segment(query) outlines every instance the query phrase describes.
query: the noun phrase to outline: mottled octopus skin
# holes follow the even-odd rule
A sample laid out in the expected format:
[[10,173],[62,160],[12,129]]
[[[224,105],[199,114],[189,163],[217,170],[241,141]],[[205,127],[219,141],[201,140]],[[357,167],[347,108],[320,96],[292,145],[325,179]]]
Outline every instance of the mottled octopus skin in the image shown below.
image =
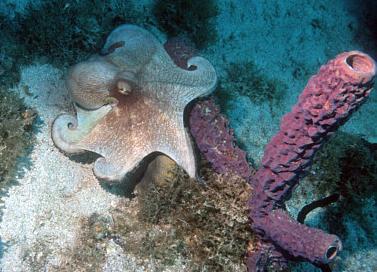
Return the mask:
[[125,181],[136,182],[141,176],[148,163],[158,154],[163,153],[175,161],[192,177],[196,178],[196,162],[191,140],[184,122],[184,112],[187,105],[193,100],[211,93],[215,88],[217,81],[216,73],[210,62],[201,57],[189,58],[188,63],[193,69],[189,70],[183,69],[176,65],[156,37],[146,30],[136,26],[127,24],[117,27],[108,37],[100,54],[72,67],[67,76],[67,85],[76,109],[76,116],[64,114],[57,117],[52,126],[52,138],[56,146],[66,153],[78,153],[88,151],[96,153],[99,157],[94,164],[93,170],[98,179],[108,181]]
[[319,69],[318,74],[312,77],[290,112],[282,118],[279,132],[273,137],[266,147],[260,168],[252,179],[253,193],[249,201],[251,225],[253,229],[260,237],[263,245],[258,249],[254,249],[248,253],[249,257],[247,262],[249,271],[265,271],[267,260],[265,251],[281,253],[279,262],[284,263],[284,258],[290,258],[307,261],[317,265],[326,264],[333,260],[342,246],[340,240],[337,236],[326,233],[318,229],[311,228],[299,223],[291,218],[284,210],[284,202],[290,198],[292,191],[302,177],[306,175],[315,153],[334,131],[345,122],[351,115],[365,101],[371,91],[376,71],[375,62],[366,54],[356,51],[342,53]]
[[[220,113],[220,109],[216,104],[214,99],[201,100],[196,102],[189,111],[188,120],[191,134],[200,152],[211,165],[214,170],[218,173],[224,174],[233,173],[244,178],[249,182],[253,172],[248,163],[246,157],[246,153],[237,146],[233,131],[229,126],[229,122],[225,116]],[[191,69],[187,65],[187,60],[194,56],[198,53],[195,48],[194,44],[187,38],[180,36],[168,40],[164,45],[164,47],[175,63],[180,67],[184,69]]]

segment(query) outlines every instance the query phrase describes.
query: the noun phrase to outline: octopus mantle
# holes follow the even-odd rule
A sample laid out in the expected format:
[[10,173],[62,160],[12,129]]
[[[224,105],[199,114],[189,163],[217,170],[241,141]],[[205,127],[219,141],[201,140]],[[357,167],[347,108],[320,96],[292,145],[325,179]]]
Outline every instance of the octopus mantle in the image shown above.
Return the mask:
[[214,67],[203,57],[193,57],[188,62],[188,69],[183,69],[175,65],[159,41],[148,31],[133,25],[122,25],[114,30],[108,37],[100,55],[71,67],[67,77],[67,85],[76,109],[76,115],[62,114],[56,118],[52,126],[52,138],[56,146],[64,152],[71,154],[89,151],[101,156],[94,163],[94,173],[99,179],[109,181],[121,181],[127,178],[135,177],[136,170],[144,168],[153,156],[161,152],[176,161],[193,178],[196,174],[196,163],[191,141],[184,124],[184,114],[186,106],[194,99],[207,95],[215,89],[217,78]]

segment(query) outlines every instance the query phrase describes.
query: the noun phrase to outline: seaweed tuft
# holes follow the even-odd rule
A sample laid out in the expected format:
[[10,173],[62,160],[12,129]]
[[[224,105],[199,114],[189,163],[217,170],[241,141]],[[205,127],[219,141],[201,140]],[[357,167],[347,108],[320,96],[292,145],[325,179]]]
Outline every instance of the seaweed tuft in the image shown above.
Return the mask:
[[2,31],[7,37],[11,37],[19,44],[18,51],[18,57],[24,57],[23,61],[29,62],[36,57],[48,57],[55,64],[59,65],[76,63],[86,58],[94,52],[98,51],[107,33],[120,24],[125,23],[143,23],[142,18],[134,9],[130,1],[124,1],[118,0],[109,2],[97,0],[84,0],[80,1],[72,0],[63,1],[57,0],[43,0],[41,3],[29,2],[24,13],[16,13],[14,20],[3,20],[3,26]]
[[307,177],[313,182],[318,182],[319,193],[323,195],[334,193],[338,193],[343,197],[349,200],[356,201],[366,197],[371,197],[377,189],[377,183],[374,181],[377,180],[377,146],[368,142],[361,137],[339,131],[335,136],[330,139],[319,152],[314,159],[313,172]]
[[217,33],[214,25],[213,25],[211,20],[218,15],[218,8],[215,1],[211,0],[206,1],[196,0],[157,0],[153,8],[153,13],[157,20],[160,28],[167,33],[169,37],[173,37],[181,35],[186,35],[195,43],[198,48],[202,48],[214,42],[217,38]]
[[81,238],[74,249],[70,250],[65,257],[66,261],[59,267],[59,271],[70,271],[74,268],[81,271],[99,271],[103,265],[109,246],[115,243],[120,250],[132,258],[140,266],[148,267],[152,262],[155,271],[176,271],[185,267],[185,271],[247,271],[243,262],[248,242],[254,238],[249,227],[247,207],[246,203],[250,190],[250,186],[244,179],[234,176],[227,176],[215,174],[206,164],[203,169],[202,175],[206,181],[206,185],[200,184],[196,181],[189,178],[186,173],[171,160],[163,155],[164,159],[152,162],[153,170],[146,172],[147,177],[137,186],[137,197],[129,200],[124,199],[106,215],[93,214],[88,218],[83,218],[81,222]]
[[27,154],[33,141],[33,134],[32,127],[36,114],[32,109],[27,108],[23,102],[23,100],[14,93],[4,89],[0,88],[0,168],[0,186],[3,187],[7,185],[12,179],[16,171],[17,159]]
[[[140,210],[139,214],[140,220],[161,226],[170,225],[176,229],[174,247],[180,249],[191,261],[191,271],[231,271],[238,267],[242,267],[244,254],[248,243],[253,237],[249,227],[246,202],[250,192],[250,187],[246,181],[238,176],[228,175],[228,176],[216,174],[207,166],[203,167],[202,175],[206,181],[205,186],[189,178],[180,167],[176,166],[170,170],[174,173],[167,179],[150,184],[139,195]],[[169,254],[164,256],[169,259]]]
[[250,61],[249,62],[231,63],[228,66],[226,70],[226,79],[222,83],[219,93],[221,97],[221,90],[226,90],[241,95],[248,96],[254,103],[268,102],[271,106],[280,104],[284,94],[284,90],[288,88],[284,83],[276,79],[265,76],[257,67],[254,62]]
[[308,182],[313,183],[316,188],[315,195],[322,197],[337,194],[340,196],[337,202],[327,208],[326,215],[329,231],[338,235],[342,238],[347,236],[346,224],[343,217],[353,218],[370,236],[374,232],[365,216],[361,211],[361,207],[365,206],[367,200],[377,201],[376,193],[377,189],[377,145],[368,142],[359,136],[350,134],[343,132],[337,132],[323,147],[314,158],[314,164],[311,172],[308,176]]

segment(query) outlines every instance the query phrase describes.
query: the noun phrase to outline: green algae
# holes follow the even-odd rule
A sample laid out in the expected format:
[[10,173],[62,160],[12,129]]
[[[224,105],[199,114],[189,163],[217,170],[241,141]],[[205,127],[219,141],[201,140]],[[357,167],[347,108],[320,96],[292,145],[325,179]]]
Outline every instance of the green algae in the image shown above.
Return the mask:
[[262,73],[258,68],[254,62],[250,61],[249,62],[229,63],[226,69],[226,76],[222,88],[228,92],[232,92],[241,95],[249,97],[253,102],[258,103],[268,102],[272,105],[280,103],[283,98],[284,92],[287,87],[284,83],[274,78],[272,78]]
[[73,64],[85,59],[90,55],[99,50],[107,34],[115,27],[123,23],[138,23],[142,17],[134,9],[131,1],[114,1],[114,3],[97,0],[85,0],[81,1],[71,0],[66,1],[52,0],[45,0],[38,4],[31,2],[28,4],[24,13],[17,13],[13,20],[11,29],[17,42],[24,47],[25,52],[29,55],[34,57],[38,56],[40,57],[45,56],[55,63],[62,64]]
[[107,34],[116,26],[123,23],[136,23],[143,24],[145,18],[136,11],[130,1],[120,1],[105,2],[97,0],[85,0],[81,1],[71,0],[66,1],[52,0],[44,0],[39,3],[30,1],[23,13],[16,13],[14,19],[0,14],[0,34],[2,41],[0,45],[0,183],[6,183],[11,177],[17,164],[16,159],[26,154],[26,148],[31,145],[32,134],[31,125],[27,123],[33,118],[26,115],[31,113],[16,94],[6,91],[17,83],[20,78],[20,67],[30,63],[35,60],[42,62],[49,61],[55,65],[62,66],[70,65],[86,58],[90,55],[99,50]]
[[242,267],[244,255],[249,241],[253,238],[249,228],[246,202],[250,192],[250,188],[246,181],[238,177],[232,176],[225,177],[215,174],[208,170],[204,174],[206,182],[204,186],[186,176],[177,167],[175,177],[162,185],[153,184],[139,196],[141,219],[153,224],[172,225],[176,230],[176,236],[183,245],[185,254],[191,261],[191,271],[226,271],[238,266]]
[[153,13],[158,22],[158,26],[171,37],[182,35],[186,35],[195,43],[198,48],[202,48],[214,42],[217,38],[217,31],[212,21],[214,17],[218,15],[218,9],[216,1],[210,0],[206,1],[196,0],[157,0],[154,5],[153,9]]
[[0,186],[3,187],[7,185],[12,179],[16,173],[17,159],[28,154],[34,139],[33,135],[32,127],[36,114],[33,110],[28,108],[17,94],[6,89],[0,88]]
[[110,242],[117,244],[125,254],[132,257],[138,266],[146,267],[152,263],[157,271],[185,266],[186,271],[246,271],[243,261],[248,243],[253,237],[249,227],[246,202],[250,192],[250,188],[246,181],[238,177],[230,176],[225,177],[215,174],[208,169],[204,171],[206,186],[190,179],[179,166],[175,166],[165,180],[138,189],[137,197],[131,200],[124,199],[106,215],[93,214],[88,218],[82,220],[80,238],[75,248],[67,254],[65,264],[59,267],[59,271],[70,271],[74,268],[78,271],[99,271],[105,260],[105,252]]
[[30,1],[23,12],[16,12],[13,19],[0,14],[0,33],[2,40],[0,47],[0,85],[9,87],[18,82],[20,66],[29,64],[36,60],[42,63],[48,62],[59,67],[64,67],[85,60],[91,55],[99,51],[108,33],[120,24],[129,23],[143,25],[148,24],[148,16],[135,9],[131,1],[117,0],[113,1],[85,0],[80,1],[72,0],[63,1],[57,0],[43,0],[39,2]]
[[374,236],[374,227],[369,223],[374,214],[369,214],[361,209],[369,201],[376,202],[377,198],[375,193],[377,190],[377,146],[368,142],[360,136],[338,131],[323,147],[316,155],[314,159],[314,163],[306,182],[310,183],[311,191],[304,190],[303,193],[312,194],[317,200],[336,193],[340,196],[338,201],[324,209],[324,224],[329,232],[339,235],[343,240],[347,238],[347,221],[352,220],[358,224],[358,227],[362,228],[366,235]]
[[307,177],[318,185],[318,192],[323,195],[337,192],[344,197],[355,200],[360,198],[372,196],[377,188],[377,183],[373,181],[377,180],[377,156],[376,147],[359,136],[346,133],[339,131],[330,139],[316,155],[314,159],[313,171]]

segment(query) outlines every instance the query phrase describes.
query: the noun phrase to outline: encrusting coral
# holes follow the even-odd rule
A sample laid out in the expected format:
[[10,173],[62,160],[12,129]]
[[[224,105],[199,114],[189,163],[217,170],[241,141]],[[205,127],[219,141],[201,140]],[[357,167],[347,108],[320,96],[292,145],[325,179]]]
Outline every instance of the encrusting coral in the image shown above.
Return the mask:
[[292,191],[311,165],[313,156],[333,132],[348,119],[353,112],[367,99],[373,85],[376,69],[374,61],[367,55],[357,51],[351,51],[339,55],[321,68],[318,74],[311,78],[292,111],[282,118],[280,130],[273,138],[266,147],[261,167],[252,179],[253,193],[249,201],[252,227],[262,240],[259,248],[254,249],[249,252],[248,267],[250,271],[265,271],[268,260],[284,267],[287,258],[309,261],[317,265],[327,264],[333,260],[342,247],[340,239],[334,235],[327,234],[321,230],[308,227],[292,219],[283,209],[285,201],[290,198]]
[[213,66],[203,57],[194,57],[187,61],[192,70],[182,69],[174,63],[158,40],[148,31],[133,25],[122,25],[114,30],[107,39],[100,56],[95,56],[85,62],[79,63],[70,70],[67,79],[67,84],[77,111],[77,117],[67,114],[59,115],[54,122],[52,129],[52,137],[56,146],[68,153],[91,151],[102,156],[94,163],[94,173],[100,179],[111,181],[119,181],[124,179],[135,180],[140,177],[147,164],[155,154],[164,153],[177,162],[193,178],[196,174],[195,158],[190,139],[185,129],[184,112],[186,105],[194,99],[208,94],[214,90],[217,82],[217,77]]

